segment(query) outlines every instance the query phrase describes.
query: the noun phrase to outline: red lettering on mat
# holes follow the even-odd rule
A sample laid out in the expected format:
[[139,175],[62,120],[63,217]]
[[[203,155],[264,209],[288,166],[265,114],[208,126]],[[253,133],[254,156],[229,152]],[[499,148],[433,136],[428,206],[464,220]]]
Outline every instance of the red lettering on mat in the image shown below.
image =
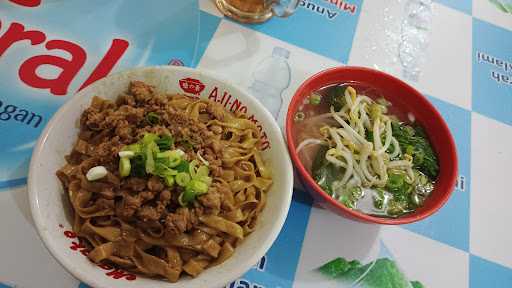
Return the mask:
[[115,65],[120,59],[123,55],[129,46],[129,42],[125,40],[121,39],[114,39],[109,49],[103,58],[90,75],[87,79],[81,86],[79,89],[79,91],[98,80],[108,75]]
[[[47,36],[44,32],[36,30],[25,29],[24,25],[13,21],[0,38],[0,60],[4,53],[9,49],[15,45],[27,44],[34,46],[45,43],[45,47],[48,51],[57,50],[61,50],[66,52],[72,56],[68,59],[53,55],[37,55],[23,61],[19,68],[18,74],[21,81],[30,87],[38,89],[48,89],[53,95],[60,96],[67,94],[69,86],[82,69],[87,60],[87,51],[79,45],[70,41],[58,39],[47,40]],[[110,47],[81,86],[79,90],[108,75],[124,54],[129,46],[129,42],[122,39],[113,39]],[[52,79],[45,78],[37,74],[37,70],[44,65],[54,66],[60,70],[58,75]],[[0,19],[0,28],[2,28],[2,22]]]
[[[116,280],[121,279],[125,279],[129,281],[133,281],[137,279],[137,276],[124,270],[116,268],[112,265],[107,263],[98,263],[97,266],[102,269],[107,271],[105,275]],[[70,248],[71,250],[80,252],[83,256],[87,257],[90,251],[87,248],[84,242],[80,237],[77,241],[72,241]],[[66,229],[63,233],[66,238],[74,239],[78,237],[75,232]],[[65,227],[61,224],[58,225],[62,229]]]
[[[62,50],[68,52],[71,56],[70,60],[58,56],[48,55],[40,55],[29,58],[20,66],[19,72],[19,76],[22,81],[30,87],[44,89],[49,89],[52,94],[59,96],[66,95],[70,84],[85,63],[87,56],[85,50],[76,44],[65,40],[49,40],[45,46],[47,50]],[[59,75],[53,79],[47,79],[37,75],[37,69],[44,65],[48,65],[57,67],[62,70]]]
[[27,7],[36,7],[40,5],[41,4],[41,0],[8,0],[11,2],[15,4],[16,4]]
[[[11,47],[14,43],[25,40],[29,40],[32,45],[38,45],[46,41],[46,36],[43,32],[32,30],[25,31],[25,27],[19,23],[13,22],[2,36],[0,36],[0,58],[4,54],[7,49]],[[1,27],[1,20],[0,22],[0,29]]]
[[[65,232],[64,230],[64,235],[68,238],[75,239],[73,238],[77,238],[77,237],[76,233],[72,231],[66,230]],[[63,227],[64,226],[60,227],[63,228]]]

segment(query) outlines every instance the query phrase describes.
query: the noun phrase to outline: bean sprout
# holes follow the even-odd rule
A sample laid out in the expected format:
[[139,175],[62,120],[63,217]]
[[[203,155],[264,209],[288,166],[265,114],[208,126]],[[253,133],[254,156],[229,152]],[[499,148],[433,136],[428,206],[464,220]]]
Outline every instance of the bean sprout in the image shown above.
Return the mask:
[[[382,112],[387,111],[386,107],[377,103],[367,96],[357,94],[353,87],[347,87],[344,96],[346,104],[338,112],[331,107],[331,117],[339,123],[340,127],[328,127],[327,140],[335,146],[326,153],[326,160],[338,167],[345,168],[343,176],[334,186],[333,191],[339,196],[342,190],[357,186],[369,187],[373,186],[384,187],[388,179],[388,169],[397,169],[407,174],[409,180],[414,180],[415,176],[412,167],[412,162],[405,160],[389,161],[403,155],[398,142],[393,136],[392,132],[391,118],[381,113],[374,113],[369,110],[374,104]],[[309,139],[302,142],[299,146],[299,150],[307,145],[325,143],[324,141]],[[371,132],[373,137],[372,141],[367,140],[367,135]]]

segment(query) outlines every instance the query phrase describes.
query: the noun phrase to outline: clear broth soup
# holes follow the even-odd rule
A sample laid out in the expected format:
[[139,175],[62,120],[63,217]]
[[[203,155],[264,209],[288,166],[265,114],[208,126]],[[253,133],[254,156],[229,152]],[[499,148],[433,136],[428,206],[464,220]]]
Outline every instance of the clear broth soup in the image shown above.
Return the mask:
[[[397,177],[403,172],[387,167],[388,179],[386,184],[374,185],[357,185],[360,189],[350,188],[354,194],[351,201],[347,202],[345,196],[334,193],[332,188],[333,184],[344,176],[344,169],[320,159],[325,159],[326,151],[333,147],[333,143],[327,144],[325,132],[322,132],[322,127],[342,128],[340,123],[331,114],[332,96],[350,86],[356,90],[358,96],[363,95],[369,97],[377,104],[382,103],[387,111],[382,113],[393,120],[395,127],[405,127],[405,132],[413,132],[414,116],[405,112],[397,109],[390,103],[385,101],[384,95],[369,85],[357,82],[345,82],[338,84],[330,85],[313,92],[304,102],[296,113],[292,127],[294,138],[294,143],[301,161],[308,172],[324,191],[348,207],[366,214],[381,217],[391,217],[395,218],[414,211],[421,206],[434,187],[435,177],[428,177],[421,169],[421,165],[413,164],[414,177],[404,178]],[[401,147],[400,143],[415,139],[400,139],[396,140],[402,151],[401,157],[384,160],[398,165],[403,159],[408,152],[409,147]],[[326,165],[333,166],[327,170],[335,174],[329,177],[337,179],[330,183],[324,182],[320,183],[321,179],[318,169],[325,169]],[[413,150],[411,154],[413,163],[417,163],[416,157],[421,157]],[[398,193],[396,187],[400,182],[404,186],[402,193]],[[433,152],[427,139],[420,143],[429,146],[430,150],[427,154]],[[365,134],[371,134],[371,127],[367,127]],[[423,146],[412,145],[411,149],[418,149]],[[396,139],[399,135],[394,132],[392,134]],[[412,183],[403,184],[404,180]],[[351,194],[345,191],[340,194]],[[435,160],[437,166],[437,159],[433,153]]]

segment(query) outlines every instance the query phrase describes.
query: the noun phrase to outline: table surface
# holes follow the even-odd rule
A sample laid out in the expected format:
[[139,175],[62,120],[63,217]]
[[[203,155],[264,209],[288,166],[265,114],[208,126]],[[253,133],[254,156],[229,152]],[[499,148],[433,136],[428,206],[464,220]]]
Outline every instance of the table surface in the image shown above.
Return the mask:
[[[149,0],[142,10],[137,2],[125,0],[101,1],[23,0],[7,0],[0,3],[0,185],[0,287],[86,287],[68,273],[52,258],[38,238],[31,217],[26,188],[27,166],[34,142],[53,113],[81,87],[111,72],[134,66],[161,65],[184,65],[213,71],[250,90],[255,79],[269,81],[284,100],[277,118],[282,126],[287,104],[297,87],[308,77],[325,68],[343,65],[367,66],[385,71],[403,79],[426,95],[445,118],[456,140],[460,174],[452,198],[438,213],[418,223],[396,227],[360,224],[341,218],[313,205],[308,196],[297,186],[286,223],[277,241],[260,262],[228,287],[339,287],[346,284],[324,278],[315,269],[335,258],[356,259],[372,267],[357,285],[364,287],[408,287],[408,281],[418,280],[426,287],[512,287],[512,237],[509,208],[512,198],[507,180],[512,160],[512,5],[510,0],[310,0],[301,0],[295,14],[288,19],[273,19],[262,25],[241,25],[222,17],[210,0],[188,1]],[[385,286],[397,273],[407,280],[404,285]],[[272,71],[273,79],[261,79],[259,71]],[[59,60],[68,59],[68,67],[59,66]],[[34,65],[45,62],[52,65],[42,65],[35,74]],[[287,58],[272,57],[274,50]],[[28,36],[22,29],[36,31]]]

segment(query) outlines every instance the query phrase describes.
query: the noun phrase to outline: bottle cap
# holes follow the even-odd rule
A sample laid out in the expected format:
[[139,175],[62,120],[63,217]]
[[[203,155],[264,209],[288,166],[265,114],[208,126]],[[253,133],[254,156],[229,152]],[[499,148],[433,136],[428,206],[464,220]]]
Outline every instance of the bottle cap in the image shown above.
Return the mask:
[[290,53],[287,49],[280,47],[274,47],[272,54],[274,56],[279,56],[284,58],[287,59],[289,58]]

